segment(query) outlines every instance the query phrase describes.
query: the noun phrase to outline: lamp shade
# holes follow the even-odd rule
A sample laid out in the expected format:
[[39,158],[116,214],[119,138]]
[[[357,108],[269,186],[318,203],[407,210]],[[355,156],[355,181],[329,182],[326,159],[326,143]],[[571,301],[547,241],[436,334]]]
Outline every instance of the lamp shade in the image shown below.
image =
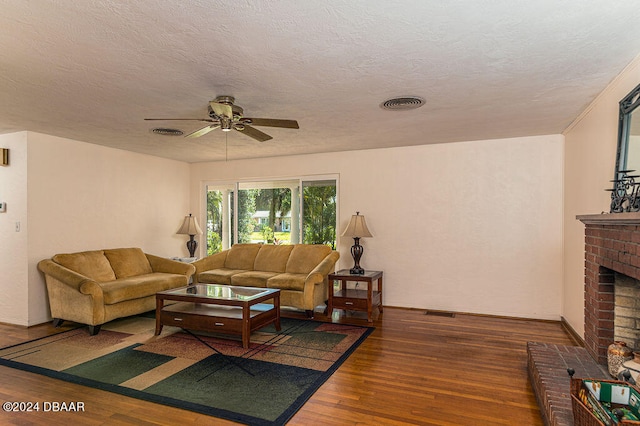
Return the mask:
[[199,235],[203,233],[197,222],[196,218],[190,214],[185,217],[183,224],[177,232],[177,234],[194,235]]
[[352,216],[350,221],[342,236],[357,238],[369,237],[373,237],[368,229],[366,224],[365,217],[357,212],[357,214]]

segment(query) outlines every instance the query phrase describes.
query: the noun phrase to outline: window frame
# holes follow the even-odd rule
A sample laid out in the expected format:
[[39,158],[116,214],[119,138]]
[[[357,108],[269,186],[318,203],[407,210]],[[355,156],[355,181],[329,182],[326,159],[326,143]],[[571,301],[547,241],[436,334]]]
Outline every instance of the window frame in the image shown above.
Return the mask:
[[[340,222],[340,184],[339,174],[324,174],[320,175],[308,175],[293,177],[278,177],[254,179],[220,180],[210,180],[202,182],[200,201],[201,201],[200,216],[204,218],[206,229],[207,207],[207,194],[209,190],[229,191],[233,193],[232,199],[231,214],[233,218],[233,222],[226,223],[225,219],[228,215],[222,214],[223,227],[230,227],[228,238],[222,240],[222,250],[228,249],[238,241],[238,191],[242,189],[247,189],[247,185],[255,185],[265,188],[275,187],[267,185],[271,182],[297,182],[298,190],[299,211],[298,232],[299,240],[293,244],[297,244],[301,242],[303,238],[303,218],[304,206],[303,187],[304,183],[319,181],[334,181],[336,188],[336,222],[335,226],[336,232],[336,247],[339,243],[339,237],[338,226]],[[203,242],[199,247],[204,253],[208,252],[206,231],[203,237]]]

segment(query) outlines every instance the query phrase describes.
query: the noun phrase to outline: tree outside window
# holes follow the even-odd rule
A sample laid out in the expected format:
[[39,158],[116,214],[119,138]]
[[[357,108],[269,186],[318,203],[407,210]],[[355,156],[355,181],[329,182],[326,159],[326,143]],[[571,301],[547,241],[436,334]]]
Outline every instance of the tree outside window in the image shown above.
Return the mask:
[[[218,186],[212,185],[207,187],[207,254],[210,255],[229,247],[236,242],[243,243],[293,244],[303,242],[309,244],[326,244],[336,249],[336,228],[337,188],[335,179],[315,181],[311,180],[288,180],[268,182],[248,182],[238,183],[233,186],[226,184]],[[238,229],[235,233],[236,216]]]

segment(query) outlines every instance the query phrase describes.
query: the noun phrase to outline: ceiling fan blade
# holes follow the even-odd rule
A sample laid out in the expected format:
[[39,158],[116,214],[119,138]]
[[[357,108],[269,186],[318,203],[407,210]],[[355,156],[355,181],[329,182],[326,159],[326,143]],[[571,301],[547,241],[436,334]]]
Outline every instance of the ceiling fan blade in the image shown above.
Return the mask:
[[146,118],[143,120],[150,121],[193,121],[210,122],[214,123],[217,122],[216,120],[208,119],[184,118]]
[[241,121],[254,126],[260,126],[279,127],[284,128],[299,129],[299,126],[296,120],[276,119],[254,118],[245,118]]
[[242,128],[236,128],[234,129],[250,137],[262,142],[272,139],[271,135],[264,133],[257,129],[245,124]]
[[209,125],[202,128],[186,135],[185,138],[196,138],[204,135],[220,127],[220,124],[216,122],[215,124]]
[[220,117],[224,116],[225,117],[232,118],[233,116],[233,110],[231,105],[221,103],[213,101],[211,101],[210,104],[211,109],[213,110],[216,115]]

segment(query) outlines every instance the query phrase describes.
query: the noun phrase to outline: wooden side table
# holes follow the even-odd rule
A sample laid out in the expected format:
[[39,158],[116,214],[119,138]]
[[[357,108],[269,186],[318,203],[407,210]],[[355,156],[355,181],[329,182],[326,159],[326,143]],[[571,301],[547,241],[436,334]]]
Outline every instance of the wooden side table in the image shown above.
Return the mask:
[[[383,310],[382,299],[383,271],[367,271],[362,275],[354,275],[350,274],[348,269],[344,269],[328,275],[329,285],[327,307],[327,314],[330,318],[334,309],[340,309],[367,312],[367,316],[368,322],[372,322],[372,316],[373,308],[377,306],[381,314]],[[367,289],[348,289],[346,283],[350,281],[355,282],[366,282]],[[334,281],[340,281],[340,291],[334,292]],[[377,285],[374,290],[374,281]]]

